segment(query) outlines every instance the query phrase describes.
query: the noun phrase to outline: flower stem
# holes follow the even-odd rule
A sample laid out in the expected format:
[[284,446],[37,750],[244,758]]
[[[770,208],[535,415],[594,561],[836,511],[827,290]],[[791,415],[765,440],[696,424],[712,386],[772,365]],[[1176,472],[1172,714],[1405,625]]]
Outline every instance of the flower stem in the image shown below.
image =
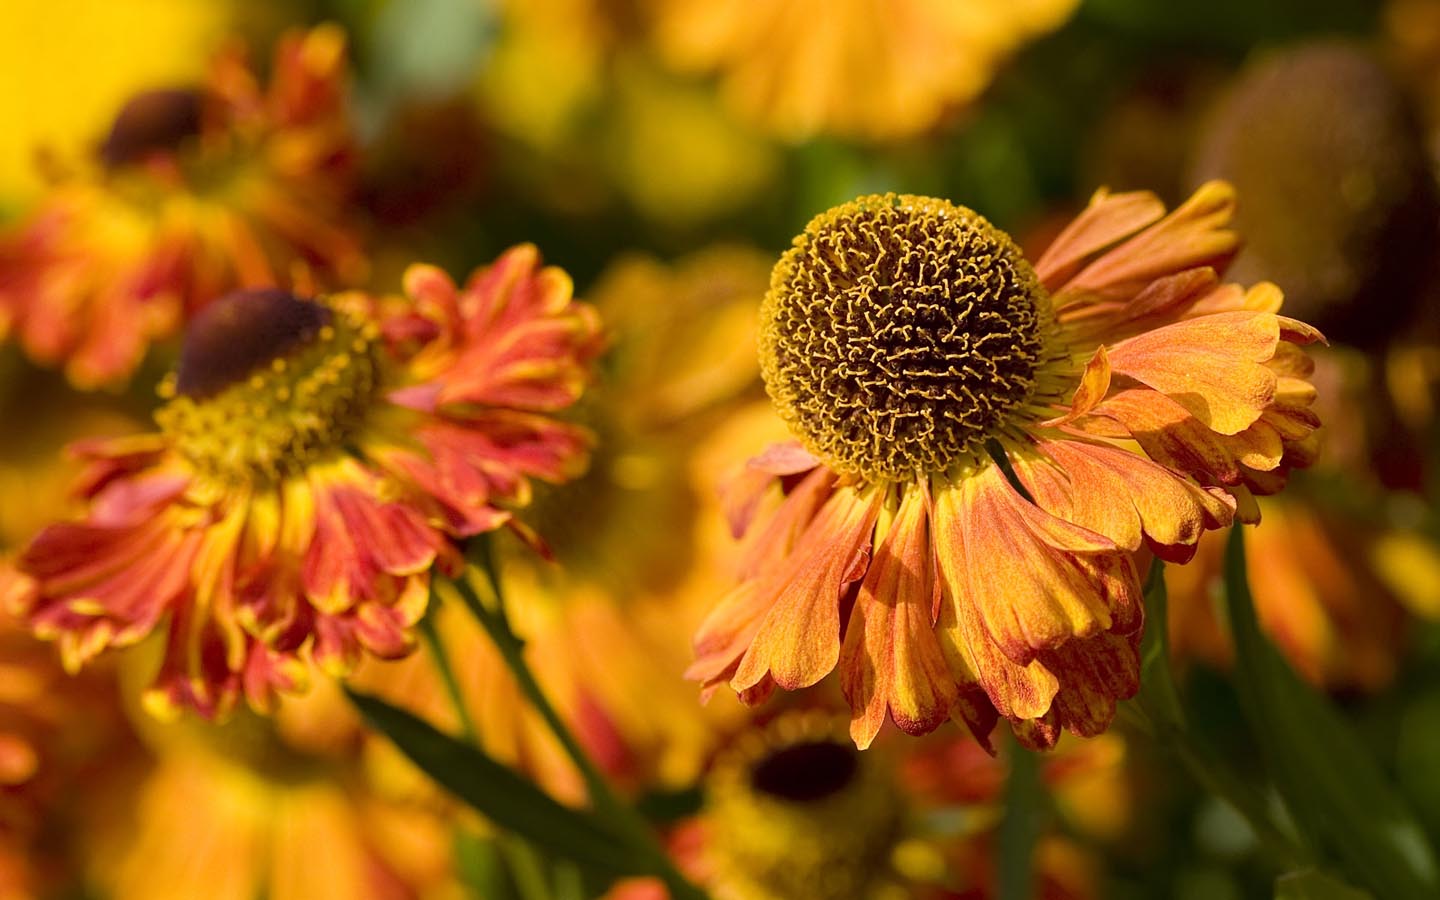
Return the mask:
[[478,735],[446,648],[435,624],[434,617],[438,608],[436,595],[432,586],[429,611],[420,621],[420,632],[430,650],[436,669],[457,717],[461,735],[466,742],[473,745],[477,743]]
[[490,637],[527,700],[540,715],[582,777],[592,804],[599,813],[616,827],[621,837],[653,860],[656,873],[665,883],[673,900],[704,900],[705,894],[688,881],[676,868],[641,815],[618,797],[548,699],[524,656],[524,641],[513,631],[506,613],[502,584],[490,541],[482,535],[471,542],[471,560],[485,575],[494,600],[493,607],[484,603],[465,577],[457,578],[453,582],[462,599]]

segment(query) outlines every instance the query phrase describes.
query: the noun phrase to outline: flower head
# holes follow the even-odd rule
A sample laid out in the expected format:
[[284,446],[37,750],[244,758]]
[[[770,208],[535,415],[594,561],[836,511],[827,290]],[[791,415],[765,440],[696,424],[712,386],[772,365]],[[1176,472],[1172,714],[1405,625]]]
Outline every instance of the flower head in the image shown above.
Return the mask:
[[774,403],[799,440],[757,456],[731,492],[731,525],[750,542],[740,585],[718,605],[698,634],[692,675],[712,690],[725,683],[749,700],[814,684],[838,666],[853,711],[852,736],[864,747],[889,716],[908,733],[925,734],[953,715],[984,741],[999,714],[1032,746],[1051,747],[1062,727],[1090,736],[1109,726],[1116,700],[1136,691],[1142,610],[1135,554],[1144,549],[1170,561],[1188,559],[1201,532],[1255,515],[1253,493],[1278,490],[1288,469],[1313,459],[1315,419],[1303,345],[1320,338],[1310,326],[1278,315],[1278,289],[1220,284],[1218,273],[1235,251],[1230,188],[1217,182],[1169,215],[1151,194],[1101,194],[1032,267],[1008,237],[975,213],[940,200],[890,195],[863,198],[816,217],[776,266],[761,318],[761,365]]
[[355,279],[365,262],[341,217],[354,155],[343,86],[344,37],[334,26],[289,35],[278,44],[270,86],[262,89],[238,47],[219,55],[205,84],[139,93],[123,106],[94,155],[71,171],[56,171],[52,189],[28,218],[0,237],[0,334],[13,333],[33,359],[63,367],[71,381],[83,388],[123,380],[135,369],[150,342],[174,334],[182,322],[216,298],[238,287]]
[[822,133],[866,139],[907,137],[933,127],[948,111],[973,99],[987,86],[995,70],[1019,45],[1062,24],[1076,8],[1075,0],[1024,0],[1015,4],[980,0],[959,4],[927,0],[818,2],[814,0],[781,0],[759,6],[739,0],[666,0],[656,8],[656,38],[663,56],[679,69],[720,72],[725,98],[736,111],[785,137],[800,140]]
[[276,289],[236,292],[213,304],[191,324],[177,372],[161,390],[171,398],[157,414],[159,433],[76,447],[89,466],[79,488],[90,504],[83,520],[49,526],[28,546],[0,595],[10,593],[40,635],[59,639],[66,665],[74,669],[108,647],[133,644],[158,627],[168,629],[169,649],[148,702],[159,710],[190,706],[209,716],[225,710],[240,692],[263,708],[276,690],[299,689],[308,658],[343,673],[365,652],[392,658],[410,650],[410,629],[425,611],[430,567],[458,565],[455,540],[512,523],[510,510],[529,501],[529,478],[562,481],[582,469],[589,436],[549,415],[578,398],[599,345],[597,319],[589,307],[571,300],[569,278],[556,268],[541,269],[533,246],[512,249],[459,289],[439,269],[414,265],[405,275],[405,298],[348,293],[311,301]]
[[[995,838],[1000,822],[1007,763],[957,735],[923,742],[886,742],[870,752],[859,752],[845,734],[844,720],[819,709],[791,709],[763,724],[753,723],[718,754],[704,782],[700,812],[677,828],[669,845],[681,868],[718,900],[785,900],[789,898],[979,898],[995,896]],[[1109,840],[1128,824],[1129,809],[1122,740],[1108,735],[1093,741],[1067,741],[1043,767],[1044,782],[1067,828],[1095,840]],[[1090,853],[1047,829],[1036,845],[1036,897],[1100,897],[1097,859]],[[669,895],[656,883],[636,879],[607,895],[610,900],[663,900]]]

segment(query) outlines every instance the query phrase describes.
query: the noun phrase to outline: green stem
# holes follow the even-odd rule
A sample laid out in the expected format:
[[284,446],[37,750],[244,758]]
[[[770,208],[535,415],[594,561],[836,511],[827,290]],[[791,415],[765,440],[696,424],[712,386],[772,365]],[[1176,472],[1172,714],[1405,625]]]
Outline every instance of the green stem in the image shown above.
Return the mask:
[[490,540],[482,535],[471,542],[472,560],[485,575],[495,601],[492,609],[479,598],[465,577],[454,579],[453,583],[469,609],[489,635],[527,700],[539,714],[579,772],[595,809],[618,829],[621,837],[651,858],[656,868],[656,873],[665,883],[673,900],[704,900],[705,894],[688,881],[675,867],[668,854],[658,844],[649,826],[636,810],[620,800],[548,699],[524,656],[524,642],[511,628],[505,608],[504,594]]
[[478,740],[478,733],[466,703],[446,648],[435,624],[434,617],[438,608],[436,595],[432,588],[429,612],[420,621],[420,632],[430,650],[437,671],[458,719],[461,736],[467,743],[474,745]]
[[1005,811],[999,827],[998,842],[999,862],[998,866],[999,896],[1002,900],[1029,900],[1034,894],[1034,849],[1040,826],[1040,801],[1041,785],[1039,761],[1035,753],[1016,743],[1009,755],[1010,767],[1004,795]]

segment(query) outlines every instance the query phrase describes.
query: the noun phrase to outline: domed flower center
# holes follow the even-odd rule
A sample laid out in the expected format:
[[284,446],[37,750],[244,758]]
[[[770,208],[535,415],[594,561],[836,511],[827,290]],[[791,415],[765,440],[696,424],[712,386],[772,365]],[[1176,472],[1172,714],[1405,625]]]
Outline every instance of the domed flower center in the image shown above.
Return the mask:
[[321,303],[297,298],[279,289],[237,290],[207,307],[189,326],[176,375],[165,388],[172,397],[156,418],[184,457],[201,473],[229,482],[267,482],[302,471],[306,466],[341,449],[360,425],[377,389],[379,372],[375,349],[376,331]]
[[189,89],[168,89],[143,92],[130,99],[120,111],[99,150],[100,157],[107,166],[116,167],[139,161],[151,153],[175,150],[184,140],[199,134],[201,126],[202,100],[200,92]]
[[717,881],[718,895],[752,897],[761,900],[800,897],[833,900],[863,896],[892,875],[890,856],[900,836],[901,802],[880,754],[861,755],[841,733],[810,719],[781,718],[764,733],[722,760],[710,780],[705,815],[711,835],[707,849]]
[[875,482],[903,480],[921,472],[940,472],[972,455],[1031,397],[1052,314],[1047,293],[1011,238],[974,212],[938,199],[890,194],[863,197],[814,218],[776,265],[762,311],[761,360],[767,387],[780,412],[805,444],[837,471]]

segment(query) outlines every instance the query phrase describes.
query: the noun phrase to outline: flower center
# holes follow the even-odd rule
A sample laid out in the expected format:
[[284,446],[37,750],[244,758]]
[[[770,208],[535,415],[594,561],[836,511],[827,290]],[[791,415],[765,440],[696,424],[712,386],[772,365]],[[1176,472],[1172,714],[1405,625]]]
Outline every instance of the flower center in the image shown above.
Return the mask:
[[375,329],[355,321],[338,309],[274,289],[236,291],[206,307],[188,328],[178,370],[161,390],[172,398],[156,415],[161,427],[174,441],[177,449],[197,471],[226,482],[268,482],[299,472],[317,460],[341,450],[360,425],[379,385]]
[[717,895],[772,900],[801,897],[829,900],[867,896],[870,890],[894,876],[889,860],[900,835],[901,803],[879,753],[861,755],[829,720],[792,716],[781,718],[720,761],[710,779],[705,816],[709,830],[708,852],[715,872]]
[[943,471],[972,454],[1031,398],[1051,319],[1049,297],[1011,239],[973,211],[934,198],[888,194],[862,197],[815,217],[777,264],[762,308],[761,361],[767,388],[781,414],[806,445],[837,471],[874,482],[904,480],[918,473]]
[[120,111],[99,150],[101,160],[112,168],[139,161],[151,153],[176,150],[183,141],[200,133],[202,97],[199,91],[188,89],[169,89],[143,92],[130,99]]

